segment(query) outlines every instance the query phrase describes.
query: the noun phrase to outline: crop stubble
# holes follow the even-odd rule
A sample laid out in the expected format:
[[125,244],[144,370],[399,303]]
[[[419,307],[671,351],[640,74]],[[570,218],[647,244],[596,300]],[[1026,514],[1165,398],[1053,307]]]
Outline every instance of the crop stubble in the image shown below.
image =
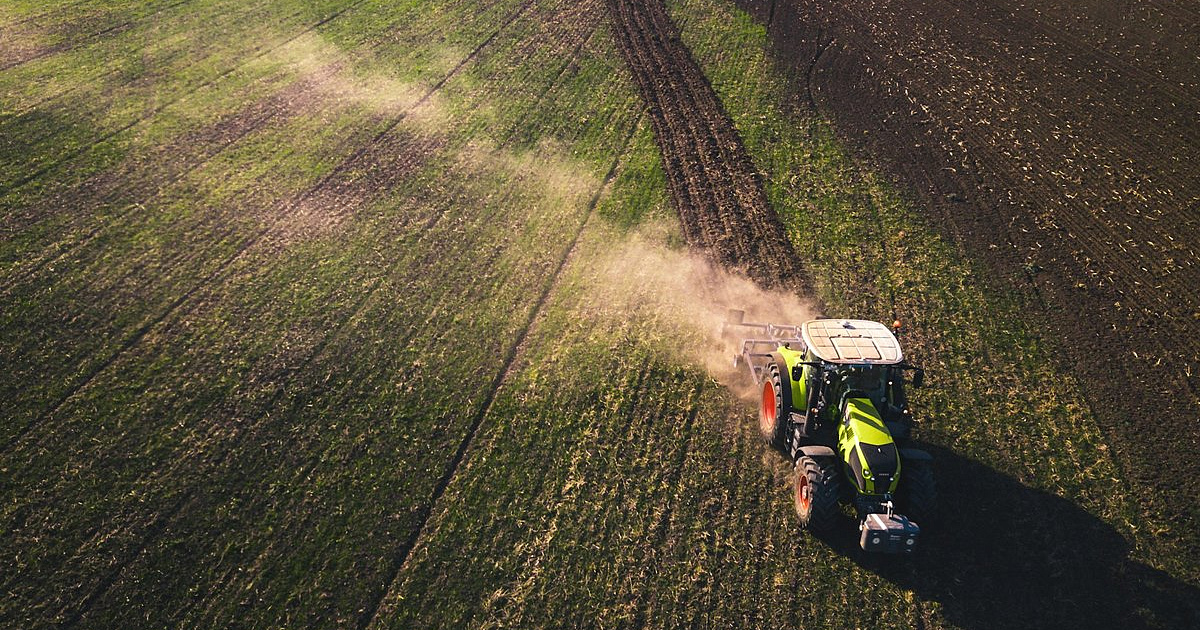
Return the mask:
[[[235,418],[244,418],[232,423],[213,424],[201,422],[195,428],[187,428],[182,436],[173,438],[168,435],[137,435],[135,432],[122,439],[120,425],[108,429],[119,429],[104,438],[117,451],[133,453],[145,448],[137,445],[146,440],[150,450],[136,459],[101,463],[71,456],[79,477],[46,493],[48,504],[26,503],[26,507],[18,510],[25,513],[15,515],[19,532],[25,520],[40,521],[39,516],[48,509],[54,514],[55,493],[70,494],[72,485],[78,489],[79,478],[97,480],[103,478],[105,470],[117,471],[140,488],[133,496],[143,496],[133,504],[121,499],[126,508],[135,507],[128,515],[116,503],[109,506],[118,513],[110,524],[89,525],[85,522],[65,525],[68,529],[78,528],[80,534],[97,528],[108,534],[81,547],[72,556],[70,539],[58,541],[54,544],[60,550],[36,561],[50,571],[51,580],[73,579],[66,576],[73,574],[82,580],[81,589],[55,590],[36,610],[28,610],[25,614],[49,613],[62,622],[93,622],[111,615],[118,619],[128,611],[123,606],[112,606],[111,602],[124,601],[118,594],[127,590],[140,594],[169,593],[171,585],[176,583],[168,577],[173,561],[182,561],[178,554],[182,549],[170,543],[181,535],[199,536],[201,550],[210,549],[205,544],[222,544],[220,540],[210,540],[212,529],[194,530],[189,524],[198,514],[222,518],[223,511],[227,509],[227,497],[209,495],[205,479],[227,479],[236,488],[247,473],[239,464],[249,464],[252,470],[258,453],[266,454],[265,462],[279,464],[273,445],[278,439],[279,422],[292,414],[271,411],[274,408],[295,410],[297,403],[291,401],[306,397],[288,391],[287,383],[303,383],[313,375],[309,364],[313,356],[321,355],[323,341],[314,346],[311,344],[324,337],[326,341],[336,336],[331,329],[324,336],[297,335],[298,345],[287,354],[258,367],[269,367],[270,363],[276,363],[276,371],[249,373],[238,367],[224,378],[246,378],[251,384],[245,393],[230,397],[220,404],[220,392],[203,393],[212,386],[203,382],[212,378],[202,376],[206,370],[203,363],[224,357],[242,357],[240,360],[261,361],[253,354],[246,355],[249,348],[217,347],[210,351],[200,350],[200,355],[211,355],[205,359],[203,356],[183,360],[180,366],[191,372],[193,378],[200,378],[200,388],[191,394],[167,395],[155,405],[160,409],[152,414],[164,413],[174,402],[201,394],[201,399],[216,393],[218,398],[201,404],[199,409],[193,407],[181,420],[202,409],[204,404],[234,405],[221,413],[221,415],[233,414]],[[413,339],[415,348],[404,347],[403,340],[390,339],[387,346],[399,341],[403,354],[415,353],[409,356],[437,357],[444,354],[446,343],[458,348],[469,340],[461,337],[482,334],[487,327],[501,323],[483,315],[470,325],[461,321],[459,313],[471,307],[461,300],[480,300],[479,306],[487,312],[496,310],[498,298],[479,283],[482,277],[506,287],[501,302],[514,299],[527,281],[537,282],[538,270],[553,268],[535,261],[528,270],[519,270],[521,265],[531,263],[528,257],[514,269],[514,261],[506,261],[514,252],[531,251],[529,242],[522,242],[519,248],[513,240],[529,229],[545,228],[559,224],[548,217],[530,221],[526,229],[513,224],[512,209],[503,209],[507,198],[512,208],[520,208],[529,202],[519,202],[507,195],[493,198],[480,192],[473,203],[471,196],[456,202],[451,198],[419,233],[430,235],[430,242],[416,250],[425,250],[424,259],[396,261],[403,271],[400,277],[372,285],[365,295],[373,295],[375,286],[392,286],[392,283],[401,282],[391,290],[410,290],[417,286],[414,283],[426,286],[436,294],[444,294],[441,299],[450,301],[439,307],[436,303],[423,303],[421,298],[434,296],[421,292],[413,292],[408,298],[416,301],[401,313],[393,311],[393,305],[379,296],[371,300],[376,311],[390,312],[394,318],[398,313],[403,321],[410,313],[420,312],[425,304],[431,306],[430,319],[410,328],[409,335],[419,335]],[[256,310],[269,304],[247,304],[245,311],[224,312],[233,302],[231,295],[243,294],[250,296],[270,290],[267,289],[273,282],[286,281],[289,273],[285,270],[272,272],[280,278],[266,277],[256,282],[267,282],[267,287],[239,288],[246,273],[260,266],[266,270],[274,266],[271,257],[289,252],[288,244],[279,240],[290,235],[274,233],[264,236],[262,246],[253,243],[243,250],[247,254],[234,258],[227,277],[204,283],[188,307],[164,317],[161,324],[129,346],[130,350],[113,361],[112,368],[103,370],[104,376],[80,391],[61,413],[65,419],[90,405],[95,396],[109,396],[120,388],[113,379],[124,383],[133,401],[145,397],[135,393],[145,378],[161,381],[153,375],[162,368],[162,360],[177,353],[173,348],[191,334],[202,335],[186,347],[205,348],[204,339],[213,333],[197,327],[195,333],[187,333],[188,328],[195,328],[196,323],[211,322],[215,317],[229,322],[245,321],[248,323],[261,318],[255,317]],[[297,476],[289,478],[293,483],[276,486],[274,481],[266,491],[255,494],[248,490],[233,499],[244,496],[252,505],[270,506],[274,492],[269,488],[300,489],[307,478],[334,480],[338,485],[350,480],[342,465],[347,459],[337,459],[331,462],[332,468],[325,464],[328,451],[321,453],[323,438],[320,432],[311,435],[309,445],[317,450],[308,452],[316,458],[293,467],[263,469],[288,475],[287,471],[296,472]],[[377,158],[356,165],[356,168],[338,169],[336,172],[368,172],[364,185],[370,184],[368,193],[377,193],[394,187],[395,180],[378,181],[378,174],[383,173],[385,177],[404,177],[405,170],[396,168],[395,157],[420,155],[420,152],[403,143],[381,143],[380,146],[386,148],[381,154],[386,160],[379,162]],[[147,600],[147,615],[176,614],[191,616],[192,619],[225,619],[230,610],[237,611],[244,594],[235,595],[236,588],[225,593],[214,593],[203,610],[190,607],[174,610],[153,605],[162,601],[154,598]],[[469,401],[476,396],[454,385],[458,380],[435,387],[426,373],[433,367],[421,359],[414,361],[415,374],[401,377],[400,383],[420,398],[447,401],[446,397],[466,396]],[[258,559],[250,563],[253,567],[266,566],[266,575],[276,574],[285,570],[291,561],[291,549],[278,549],[273,541],[258,551]],[[304,608],[299,614],[307,619],[349,610],[355,604],[344,600],[328,601],[314,608]],[[468,382],[483,381],[470,375],[495,361],[486,357],[488,352],[501,357],[501,348],[492,349],[492,342],[481,345],[477,350],[486,353],[466,362],[469,368],[465,379]],[[365,459],[381,469],[407,473],[398,463],[400,460],[390,447]],[[475,213],[469,222],[464,222],[458,209],[477,205],[480,199],[487,199],[486,204],[499,214]],[[180,441],[179,452],[185,456],[181,462],[165,467],[155,461],[170,454],[171,440]],[[446,449],[429,449],[430,441],[414,443],[420,445],[416,466],[422,458],[437,457],[448,452]],[[31,464],[49,456],[49,452],[31,444],[18,447],[15,459],[40,450]],[[495,32],[461,63],[453,69],[452,74],[468,67],[482,46],[494,42]],[[423,492],[402,493],[396,500],[384,503],[391,507],[422,496]],[[24,573],[18,572],[18,593],[33,582],[26,564]],[[456,421],[447,426],[445,436],[436,438],[441,429],[434,431],[435,443],[445,439],[447,447],[454,430],[460,426]],[[269,339],[272,334],[267,320],[262,321],[269,327],[246,332],[247,341],[258,335]],[[302,534],[305,526],[312,524],[303,519],[287,519],[283,525],[292,528],[299,527]],[[337,527],[350,527],[357,537],[377,530],[365,529],[358,524],[338,524]],[[333,363],[343,365],[357,364],[359,357],[345,355],[346,350]],[[294,582],[284,582],[282,591],[270,591],[258,597],[273,597],[276,602]],[[314,545],[314,553],[339,554],[325,547],[319,538],[308,543]],[[519,191],[527,189],[530,183],[520,184],[525,175],[517,175],[518,185],[507,187],[518,195],[528,195]],[[383,528],[377,532],[386,532],[393,516],[374,515],[374,518],[383,518]],[[343,304],[355,291],[349,286],[336,301]],[[437,173],[428,174],[423,186],[437,185]],[[344,321],[377,322],[380,319],[351,316]],[[382,332],[372,323],[363,330],[373,336]],[[527,2],[503,25],[506,26],[531,4]],[[86,595],[80,603],[73,603],[73,591]],[[452,265],[442,272],[437,271],[439,260]],[[262,451],[240,443],[246,441],[264,446]],[[452,176],[452,181],[465,181],[467,179],[461,172]],[[314,333],[329,325],[314,321]],[[332,359],[321,359],[325,370],[335,370],[327,361]],[[507,333],[495,331],[497,340],[510,337]],[[337,580],[337,573],[327,573],[325,580]],[[167,567],[166,573],[155,570],[155,563]],[[37,475],[37,466],[30,465],[26,472]],[[262,614],[278,614],[278,610],[268,607]],[[223,557],[228,548],[222,552],[218,547],[211,552]],[[554,81],[569,74],[561,71],[555,75]],[[578,33],[585,41],[590,29]],[[363,542],[376,553],[379,551],[373,544]],[[507,235],[494,233],[495,230],[510,230]],[[360,445],[351,449],[363,456]],[[188,447],[195,449],[196,456],[188,455]],[[123,405],[120,398],[107,404]],[[107,566],[101,559],[113,555]],[[356,562],[374,562],[361,556]],[[339,594],[339,597],[354,597],[355,593]],[[404,247],[404,239],[399,239],[395,246]],[[445,84],[444,80],[435,85],[436,90]],[[94,545],[109,546],[107,552]],[[371,502],[372,509],[378,509],[379,503]],[[324,410],[339,416],[339,410]],[[346,339],[331,347],[340,348]],[[455,261],[472,261],[468,266]],[[434,225],[446,225],[434,232]],[[532,182],[535,191],[542,185]],[[423,422],[436,421],[436,418],[427,418]],[[510,79],[523,80],[518,74]],[[561,182],[551,181],[548,185],[558,185]],[[285,338],[292,336],[293,331],[285,333]],[[568,42],[577,51],[576,42]],[[228,538],[223,544],[235,544]],[[207,551],[186,551],[192,553],[207,553]],[[358,308],[351,306],[348,309],[352,313]],[[302,254],[296,264],[303,264]],[[130,570],[132,561],[139,564]],[[273,312],[275,308],[267,308],[264,312]],[[139,371],[145,376],[133,377]],[[445,247],[447,243],[454,243],[452,248]],[[457,360],[465,360],[466,356],[460,355]],[[304,500],[296,507],[304,508]],[[102,507],[97,514],[106,514]],[[116,448],[115,443],[127,442]],[[144,424],[146,418],[134,424]],[[387,556],[375,556],[386,561]],[[342,386],[352,392],[355,388]],[[505,169],[503,160],[498,166]],[[140,565],[150,561],[149,567]],[[603,118],[596,124],[605,124]],[[318,287],[316,293],[326,290]],[[352,438],[361,444],[361,438]],[[431,336],[430,332],[443,331]],[[364,199],[353,200],[361,204]],[[479,19],[487,19],[487,16],[479,16]],[[480,185],[492,185],[486,181]],[[570,203],[564,210],[570,211]],[[91,430],[103,430],[94,426]],[[163,491],[173,487],[177,490]],[[373,588],[369,583],[364,588]],[[359,461],[358,455],[352,461]]]
[[[84,455],[64,427],[56,436],[20,441],[18,456],[61,462],[73,473],[18,510],[18,534],[32,515],[66,514],[65,499],[106,492],[102,480],[113,470],[130,495],[107,499],[122,514],[66,524],[75,531],[39,568],[51,597],[30,614],[49,612],[61,621],[103,625],[143,616],[156,622],[216,626],[250,618],[288,625],[447,625],[466,620],[549,626],[569,621],[637,625],[792,623],[816,617],[849,623],[865,614],[895,627],[920,623],[920,608],[889,608],[911,576],[881,579],[822,549],[795,548],[794,527],[769,466],[739,466],[762,451],[752,434],[726,428],[724,408],[699,374],[663,365],[645,347],[643,326],[574,321],[570,239],[546,249],[546,237],[590,216],[592,207],[524,217],[516,209],[540,205],[521,172],[539,165],[503,158],[486,168],[497,180],[463,184],[492,153],[484,148],[457,168],[441,162],[464,136],[495,134],[500,145],[529,146],[546,133],[623,153],[621,137],[636,111],[617,97],[612,121],[578,121],[571,114],[602,89],[564,91],[580,64],[558,56],[516,61],[514,51],[613,54],[608,37],[591,38],[599,2],[535,7],[506,33],[486,37],[497,53],[454,67],[465,76],[448,84],[469,109],[481,109],[512,86],[527,110],[497,111],[489,123],[458,116],[458,134],[426,146],[427,138],[383,131],[355,167],[334,169],[328,185],[303,193],[316,211],[333,206],[337,228],[323,238],[299,238],[285,217],[183,304],[139,338],[55,417],[109,441]],[[762,268],[761,252],[732,230],[768,208],[744,177],[756,177],[732,127],[681,45],[660,6],[633,8],[612,4],[630,25],[659,34],[617,29],[617,44],[675,51],[634,57],[659,70],[633,72],[649,102],[654,129],[673,138],[666,147],[668,183],[692,243],[737,267]],[[709,129],[655,113],[663,105],[701,107]],[[88,411],[133,407],[108,425],[89,428]],[[773,257],[768,284],[800,282]],[[584,229],[584,247],[604,249],[613,235]],[[523,112],[563,106],[561,115],[522,124]],[[822,602],[847,595],[862,605],[829,611]],[[418,165],[391,173],[409,151],[423,155]],[[307,276],[330,264],[345,271],[312,282]],[[409,197],[423,186],[438,191],[428,204]],[[38,599],[26,586],[8,584],[23,602]],[[540,48],[541,24],[562,39]],[[189,426],[160,427],[154,418],[175,417]],[[127,453],[117,462],[92,461],[106,453]],[[764,591],[787,605],[762,606]],[[1080,520],[1047,499],[1069,524]],[[38,481],[32,465],[17,483]],[[532,310],[506,317],[515,302]],[[61,460],[49,451],[64,448],[75,453]],[[351,152],[359,134],[338,147]],[[288,202],[280,215],[303,209]],[[385,245],[370,245],[372,229]]]

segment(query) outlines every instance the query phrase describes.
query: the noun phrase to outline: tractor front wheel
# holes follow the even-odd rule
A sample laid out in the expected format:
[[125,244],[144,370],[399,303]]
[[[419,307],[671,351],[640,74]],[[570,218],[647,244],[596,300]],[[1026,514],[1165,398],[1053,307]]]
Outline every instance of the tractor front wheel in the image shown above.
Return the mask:
[[786,373],[782,371],[778,362],[773,359],[766,364],[762,388],[759,421],[760,434],[770,446],[781,451],[785,450],[787,419],[789,411],[790,382],[784,380]]
[[838,515],[839,481],[835,464],[828,458],[816,458],[802,456],[796,461],[794,481],[794,498],[797,515],[803,527],[818,533],[829,531],[835,525]]

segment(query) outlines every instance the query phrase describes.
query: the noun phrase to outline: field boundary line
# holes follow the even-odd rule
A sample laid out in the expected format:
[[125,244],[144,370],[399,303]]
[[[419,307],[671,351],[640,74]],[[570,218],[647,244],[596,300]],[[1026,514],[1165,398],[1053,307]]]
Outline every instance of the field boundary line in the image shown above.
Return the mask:
[[291,37],[270,48],[266,48],[236,64],[218,75],[169,101],[157,106],[148,113],[116,129],[106,132],[89,142],[9,184],[0,187],[0,195],[17,190],[53,170],[60,167],[97,146],[149,120],[163,111],[202,90],[213,85],[231,75],[248,64],[269,54],[295,41],[301,37],[340,17],[352,9],[364,3],[367,0],[356,0],[327,17],[301,30]]
[[640,113],[634,120],[608,170],[589,202],[587,210],[576,229],[570,244],[547,280],[543,290],[506,355],[501,368],[493,379],[481,404],[474,415],[467,432],[434,489],[426,508],[422,510],[419,524],[413,529],[394,560],[392,570],[375,601],[367,607],[357,626],[361,630],[372,627],[383,605],[425,531],[434,511],[464,460],[478,432],[491,409],[499,392],[513,372],[516,358],[524,351],[529,334],[542,313],[568,262],[576,250],[583,233],[590,222],[601,199],[613,180],[632,139],[644,116]]
[[[273,230],[283,219],[278,218],[251,235],[213,271],[173,301],[158,315],[135,330],[133,334],[124,340],[114,353],[87,372],[76,384],[72,386],[46,411],[39,415],[10,438],[2,452],[8,453],[32,430],[44,422],[61,408],[68,400],[85,387],[98,375],[110,366],[123,354],[136,344],[153,328],[166,319],[200,290],[227,272],[235,261]],[[510,24],[532,4],[533,0],[526,0],[493,34],[480,44],[420,98],[395,118],[371,139],[349,155],[314,184],[286,203],[285,209],[295,208],[325,187],[329,182],[350,167],[371,147],[377,144],[417,108],[423,105],[466,65],[472,60]]]

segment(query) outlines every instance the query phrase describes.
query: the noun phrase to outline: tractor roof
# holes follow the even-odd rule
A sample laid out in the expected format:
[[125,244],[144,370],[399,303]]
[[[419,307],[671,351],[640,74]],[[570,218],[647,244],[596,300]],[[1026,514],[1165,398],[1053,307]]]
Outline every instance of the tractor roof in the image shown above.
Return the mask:
[[802,327],[802,335],[807,346],[822,360],[838,364],[897,364],[903,359],[900,346],[892,331],[881,323],[863,320],[820,319],[807,322]]

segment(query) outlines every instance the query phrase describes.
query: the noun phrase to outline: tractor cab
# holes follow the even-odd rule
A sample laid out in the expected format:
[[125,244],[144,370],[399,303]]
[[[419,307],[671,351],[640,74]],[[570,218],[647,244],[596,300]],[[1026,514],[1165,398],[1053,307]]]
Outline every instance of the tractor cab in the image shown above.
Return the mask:
[[844,414],[833,414],[845,409],[847,399],[868,399],[886,422],[897,425],[893,428],[907,434],[906,424],[910,421],[907,408],[907,398],[904,392],[903,356],[899,343],[891,329],[877,322],[861,320],[814,320],[802,325],[802,336],[809,353],[814,360],[807,365],[813,385],[823,389],[814,408],[828,415],[823,419],[835,422],[844,419]]

